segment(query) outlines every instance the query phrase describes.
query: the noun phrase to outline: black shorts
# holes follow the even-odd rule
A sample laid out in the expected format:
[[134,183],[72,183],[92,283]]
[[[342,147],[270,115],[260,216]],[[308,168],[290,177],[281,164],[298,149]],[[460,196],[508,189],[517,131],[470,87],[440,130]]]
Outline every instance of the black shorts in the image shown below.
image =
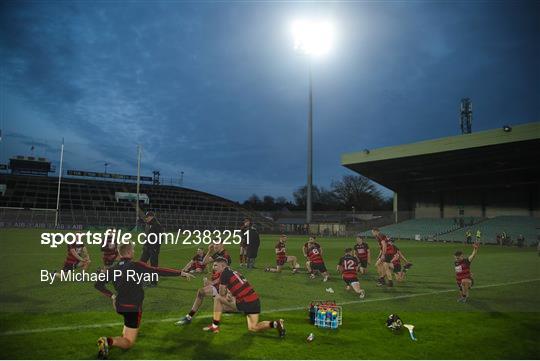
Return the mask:
[[313,272],[314,271],[318,271],[322,273],[328,272],[327,271],[327,270],[324,263],[316,264],[310,262],[310,266]]
[[359,260],[360,267],[365,268],[367,268],[368,264],[368,261],[366,260]]
[[276,261],[276,265],[278,266],[282,266],[286,263],[287,259],[286,258],[284,259],[277,259]]
[[62,270],[65,272],[70,271],[74,271],[78,266],[79,268],[80,262],[74,263],[69,263],[65,262]]
[[351,285],[353,283],[357,282],[357,283],[359,282],[358,278],[354,278],[350,279],[343,279],[343,280],[347,285]]
[[393,263],[391,262],[394,257],[394,255],[389,254],[385,254],[384,259],[386,264],[387,263]]
[[256,299],[258,300],[250,302],[245,302],[237,303],[236,306],[238,310],[238,311],[242,312],[247,315],[252,314],[260,314],[261,310],[260,299]]
[[393,271],[394,273],[398,273],[401,272],[402,268],[401,264],[393,264]]
[[130,328],[137,329],[139,328],[142,316],[142,310],[140,310],[135,312],[131,311],[127,312],[118,312],[118,314],[122,315],[124,318],[124,324],[125,326]]

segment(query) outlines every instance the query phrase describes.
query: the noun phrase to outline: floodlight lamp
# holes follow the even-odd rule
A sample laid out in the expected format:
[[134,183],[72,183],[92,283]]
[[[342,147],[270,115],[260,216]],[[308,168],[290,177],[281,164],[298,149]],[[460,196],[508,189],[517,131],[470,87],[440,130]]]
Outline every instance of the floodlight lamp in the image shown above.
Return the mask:
[[294,49],[309,56],[319,56],[327,54],[331,50],[334,40],[335,32],[332,23],[326,20],[321,21],[307,20],[297,20],[292,25],[292,31],[294,39]]

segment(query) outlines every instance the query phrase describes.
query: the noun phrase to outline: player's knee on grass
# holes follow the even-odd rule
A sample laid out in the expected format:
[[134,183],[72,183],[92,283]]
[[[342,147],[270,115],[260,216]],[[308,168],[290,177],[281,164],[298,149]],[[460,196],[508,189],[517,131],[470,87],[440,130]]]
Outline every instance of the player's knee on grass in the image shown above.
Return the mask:
[[138,329],[128,328],[129,327],[124,327],[123,337],[126,341],[124,345],[126,349],[133,347],[136,341],[138,333]]
[[259,314],[248,314],[250,315],[246,315],[248,330],[252,332],[257,332],[265,329],[268,327],[265,327],[265,322],[259,322]]

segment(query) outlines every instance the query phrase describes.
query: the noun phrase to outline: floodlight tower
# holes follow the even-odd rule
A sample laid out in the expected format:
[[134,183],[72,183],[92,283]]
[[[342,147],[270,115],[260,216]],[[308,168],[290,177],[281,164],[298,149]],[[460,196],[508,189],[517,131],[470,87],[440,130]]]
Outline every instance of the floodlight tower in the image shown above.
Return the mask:
[[462,134],[470,134],[472,131],[472,102],[470,98],[464,98],[461,100],[460,113],[460,123]]
[[324,55],[329,52],[332,46],[334,34],[332,23],[325,21],[299,20],[293,23],[292,29],[294,40],[294,46],[295,50],[307,56],[308,60],[309,86],[308,97],[309,101],[308,122],[307,176],[306,203],[306,224],[310,224],[312,220],[312,195],[313,161],[313,103],[312,80],[312,70],[311,63],[313,58]]

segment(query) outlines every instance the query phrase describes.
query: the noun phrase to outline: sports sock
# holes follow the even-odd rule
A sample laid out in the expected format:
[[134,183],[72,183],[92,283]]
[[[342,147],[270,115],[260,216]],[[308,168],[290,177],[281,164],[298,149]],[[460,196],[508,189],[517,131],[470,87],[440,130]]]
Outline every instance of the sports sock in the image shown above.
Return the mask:
[[270,324],[270,328],[276,328],[276,326],[277,322],[275,321],[271,321]]
[[216,320],[213,320],[212,323],[214,326],[218,327],[220,322],[221,321]]
[[113,338],[111,337],[107,337],[107,342],[108,346],[112,346],[113,344]]
[[196,312],[197,311],[191,310],[188,315],[189,317],[190,318],[194,316]]

